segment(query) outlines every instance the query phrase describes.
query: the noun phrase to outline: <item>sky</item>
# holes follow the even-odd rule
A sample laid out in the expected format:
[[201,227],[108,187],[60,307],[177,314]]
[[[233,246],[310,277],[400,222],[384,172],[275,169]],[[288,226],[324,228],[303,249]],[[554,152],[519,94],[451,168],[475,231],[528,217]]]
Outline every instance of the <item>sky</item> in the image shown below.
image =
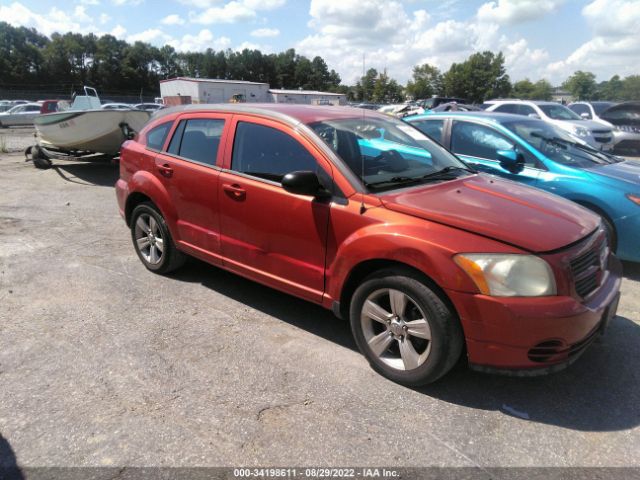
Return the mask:
[[278,52],[291,48],[310,58],[319,55],[342,76],[343,83],[353,84],[362,73],[363,66],[383,71],[402,83],[410,79],[413,65],[428,63],[446,71],[453,62],[460,62],[476,51],[491,50],[504,52],[508,74],[512,80],[545,78],[557,86],[576,70],[592,71],[600,82],[616,74],[626,76],[640,73],[640,0],[264,0],[70,0],[64,1],[24,0],[14,1],[0,0],[0,20],[16,26],[33,27],[47,35],[57,32],[108,33],[130,42],[140,40],[158,46],[169,44],[180,51],[256,48],[267,53]]

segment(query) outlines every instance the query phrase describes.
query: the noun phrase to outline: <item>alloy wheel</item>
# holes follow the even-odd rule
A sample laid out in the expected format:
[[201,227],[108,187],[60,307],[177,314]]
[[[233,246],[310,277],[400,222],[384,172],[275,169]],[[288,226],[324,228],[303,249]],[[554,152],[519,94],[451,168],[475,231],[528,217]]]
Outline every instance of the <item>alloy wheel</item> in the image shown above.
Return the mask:
[[390,367],[399,370],[409,371],[420,367],[427,359],[431,351],[431,329],[427,318],[417,302],[408,295],[399,290],[393,289],[380,289],[371,293],[366,299],[363,305],[360,319],[365,341],[372,352],[378,359]]
[[152,215],[145,213],[141,213],[136,220],[134,232],[136,247],[146,262],[152,265],[157,265],[162,261],[164,252],[164,241],[161,228],[156,220]]

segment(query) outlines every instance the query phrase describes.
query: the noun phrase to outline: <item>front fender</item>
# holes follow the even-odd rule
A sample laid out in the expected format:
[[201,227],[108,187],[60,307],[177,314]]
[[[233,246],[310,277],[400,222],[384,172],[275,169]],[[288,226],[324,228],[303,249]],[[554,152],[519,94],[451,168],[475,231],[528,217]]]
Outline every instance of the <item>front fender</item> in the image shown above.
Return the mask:
[[366,226],[354,232],[342,242],[327,269],[327,291],[330,297],[337,300],[341,297],[341,293],[350,274],[358,265],[371,260],[385,260],[405,264],[425,274],[441,288],[467,292],[477,292],[476,287],[470,279],[455,263],[452,258],[455,254],[463,252],[473,252],[520,253],[518,249],[487,238],[440,224],[426,222],[423,226],[409,225],[375,224]]

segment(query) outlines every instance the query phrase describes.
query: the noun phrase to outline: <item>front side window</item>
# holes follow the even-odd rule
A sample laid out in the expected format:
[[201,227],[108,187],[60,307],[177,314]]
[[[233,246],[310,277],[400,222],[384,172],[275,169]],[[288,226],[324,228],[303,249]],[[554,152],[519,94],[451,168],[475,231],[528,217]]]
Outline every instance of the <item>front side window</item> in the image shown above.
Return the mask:
[[148,132],[146,137],[147,141],[147,147],[156,150],[161,150],[163,146],[168,133],[171,127],[172,122],[166,122],[153,128]]
[[442,144],[442,137],[444,126],[444,120],[440,119],[435,119],[431,120],[422,120],[409,122],[425,134],[436,141]]
[[574,104],[569,107],[570,109],[579,115],[586,114],[587,114],[589,119],[591,116],[590,110],[588,106],[584,104]]
[[283,177],[288,173],[296,171],[313,171],[318,172],[318,165],[315,159],[307,149],[291,136],[275,128],[248,122],[238,122],[234,142],[231,169],[238,172],[276,182],[281,182]]
[[499,133],[489,128],[482,125],[466,122],[462,122],[456,121],[453,126],[451,137],[451,148],[454,153],[474,157],[497,160],[496,150],[513,150],[516,144]]
[[555,105],[548,104],[546,105],[537,105],[549,118],[557,120],[581,120],[581,117],[568,108],[564,106],[559,104]]

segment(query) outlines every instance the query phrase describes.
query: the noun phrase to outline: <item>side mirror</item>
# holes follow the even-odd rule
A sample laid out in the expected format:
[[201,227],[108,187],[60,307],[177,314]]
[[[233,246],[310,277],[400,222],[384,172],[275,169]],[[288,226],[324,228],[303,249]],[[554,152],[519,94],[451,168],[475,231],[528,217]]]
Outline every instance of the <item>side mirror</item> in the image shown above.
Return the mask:
[[538,114],[534,113],[529,113],[531,114],[526,115],[531,118],[540,119],[540,116]]
[[496,155],[501,167],[509,172],[513,174],[518,174],[524,169],[525,163],[524,155],[516,150],[497,150]]
[[311,171],[295,171],[285,175],[281,182],[283,189],[291,194],[304,195],[316,197],[326,197],[331,195],[320,182],[316,173]]
[[585,112],[583,113],[581,113],[580,116],[582,119],[586,120],[590,119],[590,117],[589,113]]

